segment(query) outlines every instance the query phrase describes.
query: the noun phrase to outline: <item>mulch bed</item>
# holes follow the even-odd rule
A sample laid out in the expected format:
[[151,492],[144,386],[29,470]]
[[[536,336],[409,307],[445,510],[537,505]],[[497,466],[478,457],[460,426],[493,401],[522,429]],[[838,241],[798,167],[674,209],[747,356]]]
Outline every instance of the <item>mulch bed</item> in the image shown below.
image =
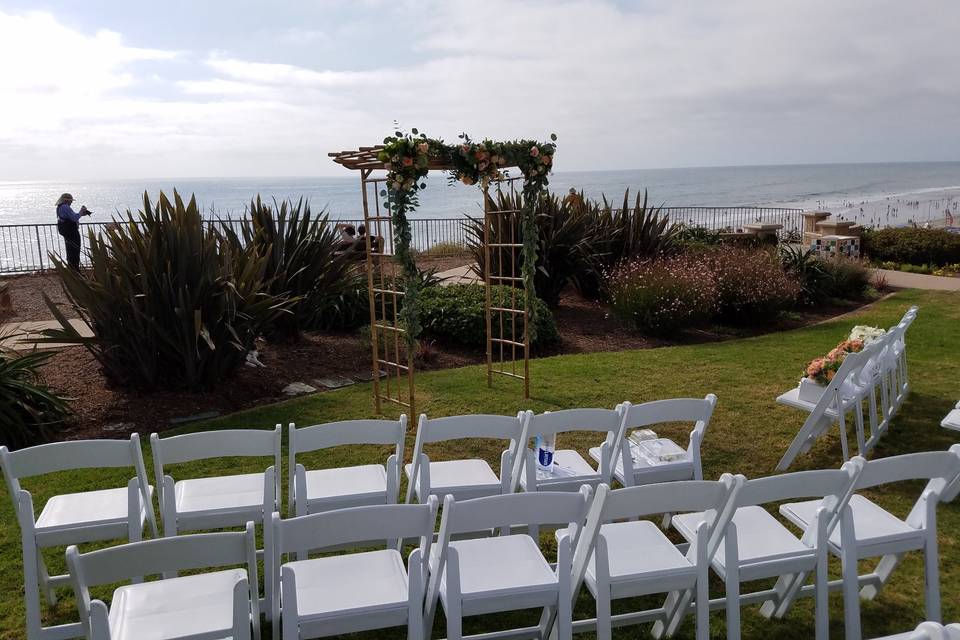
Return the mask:
[[[370,371],[369,347],[354,333],[307,333],[298,343],[258,343],[259,358],[266,368],[242,367],[232,379],[207,392],[145,392],[111,387],[103,376],[95,359],[82,347],[72,347],[56,353],[42,369],[46,382],[57,392],[70,398],[74,415],[56,438],[121,437],[133,431],[148,433],[169,428],[173,419],[214,412],[222,415],[287,398],[281,391],[291,382],[303,382],[324,391],[315,379],[341,376],[356,379]],[[810,325],[857,308],[857,303],[827,306],[797,314],[775,326],[755,327],[716,326],[680,333],[670,339],[646,336],[621,325],[604,306],[567,292],[555,314],[562,342],[536,355],[540,356],[639,349],[725,340]],[[9,278],[13,288],[15,317],[0,322],[49,319],[50,315],[38,292],[44,291],[67,312],[69,308],[55,275],[35,275]],[[484,363],[485,352],[434,342],[431,361],[417,365],[419,370],[441,369]],[[443,270],[456,265],[452,260],[436,260]]]

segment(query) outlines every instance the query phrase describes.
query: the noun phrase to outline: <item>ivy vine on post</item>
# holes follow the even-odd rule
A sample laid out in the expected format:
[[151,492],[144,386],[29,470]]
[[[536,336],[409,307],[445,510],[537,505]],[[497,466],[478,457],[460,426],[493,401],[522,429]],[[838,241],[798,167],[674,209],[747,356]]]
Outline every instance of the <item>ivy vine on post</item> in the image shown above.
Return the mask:
[[404,325],[406,342],[409,349],[413,350],[421,329],[418,316],[419,278],[411,250],[412,237],[408,214],[416,209],[419,204],[418,192],[426,187],[425,179],[429,170],[429,158],[432,142],[414,128],[409,135],[396,130],[395,136],[384,138],[384,147],[377,155],[388,171],[387,180],[387,199],[384,206],[390,208],[394,235],[395,260],[400,264],[404,296],[399,316]]

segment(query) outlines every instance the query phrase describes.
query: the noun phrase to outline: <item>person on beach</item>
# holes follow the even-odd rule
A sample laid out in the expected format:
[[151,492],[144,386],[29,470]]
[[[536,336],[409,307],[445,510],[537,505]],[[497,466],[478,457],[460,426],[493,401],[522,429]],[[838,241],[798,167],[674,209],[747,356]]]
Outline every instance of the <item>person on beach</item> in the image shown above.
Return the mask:
[[87,209],[85,205],[81,207],[79,213],[72,210],[73,196],[68,193],[63,193],[57,201],[56,206],[57,225],[58,233],[63,237],[66,246],[67,260],[69,267],[79,272],[80,266],[81,238],[79,228],[79,220],[86,215],[93,213]]

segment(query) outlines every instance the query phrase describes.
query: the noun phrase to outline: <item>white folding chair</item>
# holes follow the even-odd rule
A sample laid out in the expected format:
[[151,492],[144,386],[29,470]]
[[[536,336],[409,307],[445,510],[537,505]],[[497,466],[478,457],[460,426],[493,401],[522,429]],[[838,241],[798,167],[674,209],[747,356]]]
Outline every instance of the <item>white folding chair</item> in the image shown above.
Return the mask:
[[[708,581],[710,564],[732,514],[732,498],[743,480],[726,474],[718,481],[682,481],[625,488],[611,491],[608,485],[600,484],[575,549],[573,563],[574,595],[583,581],[596,601],[596,618],[592,621],[576,621],[577,632],[595,629],[599,640],[610,640],[613,627],[655,621],[654,637],[672,636],[683,619],[695,592],[696,637],[701,640],[709,637],[709,596]],[[668,512],[686,512],[701,511],[702,520],[697,524],[695,543],[679,548],[652,522],[635,518]],[[611,600],[648,595],[654,593],[670,593],[663,606],[656,609],[611,616]]]
[[[570,409],[536,415],[531,411],[527,412],[527,440],[522,444],[521,455],[515,456],[513,482],[527,492],[542,491],[577,491],[585,483],[595,488],[599,483],[610,483],[618,447],[623,439],[622,429],[623,418],[619,404],[616,410],[594,408]],[[580,453],[573,449],[559,449],[554,452],[552,471],[539,470],[537,463],[537,453],[527,446],[530,438],[538,436],[550,437],[565,433],[580,432],[605,432],[606,438],[600,449],[599,468],[595,469]]]
[[[427,575],[427,567],[437,511],[437,499],[431,495],[424,504],[412,505],[402,504],[362,506],[312,514],[284,520],[275,512],[267,534],[265,565],[267,599],[272,609],[273,639],[278,640],[299,640],[406,625],[410,640],[424,640],[423,605]],[[385,538],[419,538],[419,546],[411,552],[407,567],[397,548],[361,551],[354,549]],[[309,551],[327,551],[351,546],[353,552],[310,559],[306,557]],[[284,563],[284,555],[293,553],[305,559]]]
[[[700,448],[717,401],[715,394],[709,394],[703,399],[679,398],[654,401],[636,405],[626,402],[620,405],[624,416],[620,431],[622,439],[617,452],[619,458],[614,469],[614,476],[623,486],[629,486],[667,482],[679,480],[699,480],[703,479]],[[629,440],[627,430],[637,428],[648,427],[671,422],[695,422],[684,456],[672,461],[656,460],[644,455],[637,444]],[[603,447],[590,448],[589,453],[595,461],[602,462],[604,455]],[[667,438],[660,438],[665,442],[674,443]]]
[[[36,446],[12,452],[0,445],[0,464],[12,498],[15,512],[21,528],[27,636],[29,640],[47,640],[76,637],[83,633],[78,623],[60,625],[46,628],[42,626],[40,596],[41,590],[50,604],[56,604],[56,588],[69,583],[69,575],[50,576],[42,556],[43,548],[117,539],[140,540],[145,522],[149,522],[152,535],[157,536],[157,527],[152,502],[152,489],[147,480],[138,434],[132,434],[129,440],[92,440],[63,442]],[[68,470],[133,467],[134,474],[125,487],[87,491],[53,496],[45,504],[40,514],[36,518],[31,493],[21,488],[20,479]]]
[[[412,461],[404,467],[408,482],[406,502],[410,503],[415,493],[418,502],[425,502],[428,495],[435,495],[441,498],[447,495],[454,495],[458,500],[462,500],[513,492],[512,473],[514,457],[525,438],[526,428],[525,414],[521,412],[515,417],[495,415],[467,415],[430,419],[424,414],[420,415]],[[495,439],[509,441],[509,446],[501,453],[500,476],[496,475],[488,463],[483,458],[459,459],[447,461],[431,461],[424,451],[424,446],[431,443],[466,439]]]
[[777,465],[776,471],[785,471],[798,456],[809,451],[817,439],[826,433],[835,421],[839,424],[842,460],[846,461],[850,459],[847,426],[847,414],[854,413],[858,446],[862,449],[866,448],[863,439],[863,404],[865,392],[857,392],[854,382],[876,354],[876,347],[870,346],[863,351],[848,354],[816,403],[799,399],[798,387],[778,396],[777,403],[796,408],[810,413]]
[[[854,491],[897,482],[924,479],[928,481],[920,497],[905,520],[901,520],[864,496],[854,493],[849,501],[849,515],[844,530],[831,532],[828,543],[830,551],[841,559],[844,570],[844,589],[847,612],[847,638],[860,638],[858,588],[861,597],[872,600],[879,592],[907,551],[922,551],[924,555],[926,617],[931,620],[940,621],[939,559],[937,542],[936,509],[939,502],[952,500],[960,488],[960,445],[954,445],[949,452],[923,452],[890,457],[866,462],[854,485]],[[789,520],[800,527],[808,527],[820,507],[820,500],[783,504],[779,510]],[[858,575],[857,560],[882,557],[874,571],[865,575]]]
[[[838,525],[858,474],[862,468],[862,459],[856,458],[837,470],[804,471],[746,481],[733,498],[735,511],[720,546],[712,560],[712,568],[726,582],[729,637],[739,638],[739,605],[762,602],[760,613],[766,617],[782,618],[802,588],[807,573],[815,572],[813,591],[816,603],[815,626],[816,639],[821,640],[828,636],[828,611],[827,538]],[[768,503],[818,495],[823,499],[815,512],[816,516],[799,539],[760,505]],[[696,540],[696,529],[704,515],[692,513],[673,516],[672,524],[685,539],[692,543]],[[778,577],[776,585],[771,589],[740,595],[740,583]]]
[[919,308],[913,305],[905,314],[897,326],[898,334],[892,345],[893,355],[896,361],[894,372],[894,380],[896,381],[894,402],[898,410],[909,393],[910,387],[908,373],[906,353],[906,333],[916,318]]
[[[165,536],[174,536],[183,531],[194,531],[243,526],[249,521],[262,525],[270,513],[279,509],[279,476],[281,461],[281,425],[272,430],[242,429],[201,432],[162,438],[154,432],[150,437],[156,479],[159,490],[161,516]],[[164,466],[224,457],[273,457],[274,463],[263,472],[187,479],[176,481],[164,472]]]
[[960,402],[958,402],[954,409],[949,412],[944,418],[941,423],[941,427],[954,430],[960,431]]
[[[224,532],[197,534],[138,542],[80,554],[76,546],[68,547],[66,558],[74,586],[78,608],[88,640],[206,640],[214,638],[245,640],[260,638],[260,614],[258,600],[258,581],[254,525],[248,522],[245,532]],[[174,573],[178,571],[227,567],[244,564],[246,568],[232,568],[122,586],[113,592],[109,609],[102,600],[91,600],[90,587],[116,583],[137,576]]]
[[912,631],[876,638],[873,640],[960,640],[960,624],[956,623],[945,626],[933,621],[926,621],[921,623]]
[[[451,494],[445,498],[438,539],[432,550],[429,564],[430,574],[426,602],[425,629],[431,628],[438,601],[442,602],[446,619],[447,639],[462,640],[462,621],[463,617],[534,608],[544,609],[536,627],[481,634],[485,640],[501,637],[515,638],[532,636],[546,639],[555,620],[558,640],[569,640],[572,636],[572,558],[578,530],[585,517],[591,492],[590,486],[583,486],[578,493],[560,492],[517,493],[486,497],[460,502]],[[558,536],[557,559],[555,569],[544,557],[534,536],[539,525],[561,525],[567,528]],[[499,528],[500,536],[453,540],[454,536],[489,532]],[[530,527],[526,533],[511,533],[511,527]]]
[[[402,462],[407,420],[404,414],[397,420],[350,420],[299,428],[290,423],[288,433],[288,516],[299,515],[355,506],[393,504],[397,502],[400,481],[399,466]],[[384,464],[370,464],[323,469],[309,470],[297,462],[297,455],[343,445],[392,445],[396,448]]]

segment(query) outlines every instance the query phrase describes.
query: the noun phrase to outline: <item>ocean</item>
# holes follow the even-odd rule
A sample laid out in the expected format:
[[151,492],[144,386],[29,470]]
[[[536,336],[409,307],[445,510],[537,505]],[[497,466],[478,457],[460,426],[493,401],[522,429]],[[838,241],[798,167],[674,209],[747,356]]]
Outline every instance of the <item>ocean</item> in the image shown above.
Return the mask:
[[[571,188],[582,190],[589,199],[604,196],[619,203],[626,188],[634,194],[647,188],[651,204],[670,206],[767,206],[830,210],[838,216],[876,226],[897,225],[945,218],[947,214],[956,215],[960,198],[960,162],[935,163],[880,163],[725,167],[572,172],[557,171],[551,178],[551,190],[564,194]],[[342,176],[300,177],[152,179],[148,180],[0,182],[0,225],[55,222],[54,203],[61,192],[68,191],[96,214],[89,221],[108,221],[122,211],[141,208],[145,189],[154,199],[161,190],[170,195],[175,188],[186,197],[193,193],[207,215],[239,217],[256,194],[266,199],[308,198],[314,209],[326,208],[332,218],[355,219],[363,216],[358,174],[344,170]],[[480,213],[478,188],[448,184],[444,174],[431,175],[416,218],[460,217]]]

